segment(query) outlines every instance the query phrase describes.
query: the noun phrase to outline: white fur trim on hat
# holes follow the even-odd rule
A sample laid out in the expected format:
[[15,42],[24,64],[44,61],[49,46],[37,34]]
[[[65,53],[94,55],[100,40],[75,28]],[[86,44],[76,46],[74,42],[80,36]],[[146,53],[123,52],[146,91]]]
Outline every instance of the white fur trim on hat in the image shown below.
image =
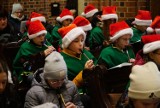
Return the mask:
[[155,30],[156,34],[160,34],[160,28],[155,28]]
[[127,28],[122,30],[121,30],[113,36],[111,37],[110,38],[111,41],[113,42],[120,37],[126,34],[130,34],[132,38],[133,34],[133,30],[131,28]]
[[73,20],[74,19],[72,15],[66,15],[59,19],[60,22],[62,22],[67,19],[72,19]]
[[80,14],[84,17],[85,17],[85,13],[83,12]]
[[151,52],[155,50],[160,48],[160,41],[153,41],[155,42],[148,43],[143,46],[143,53],[146,54]]
[[39,16],[41,17],[37,17],[31,18],[31,21],[40,20],[42,22],[46,22],[46,20],[44,16]]
[[86,19],[87,18],[92,17],[97,11],[98,13],[98,9],[94,9],[90,11],[85,14]]
[[118,18],[117,14],[106,14],[101,16],[102,18],[102,20],[107,20],[112,18],[116,18],[114,19],[118,20]]
[[88,31],[92,29],[92,28],[91,24],[90,24],[83,26],[78,26],[81,27],[84,31]]
[[86,38],[86,35],[84,31],[83,31],[81,27],[77,27],[75,28],[74,28],[65,35],[62,40],[62,46],[63,48],[67,48],[71,42],[75,39],[80,35],[82,34],[84,37],[84,42]]
[[129,77],[130,77],[130,85],[128,94],[129,98],[138,99],[149,99],[160,98],[160,71],[158,69],[157,65],[153,62],[147,62],[146,64],[142,65],[137,65],[133,66],[132,71]]
[[152,22],[152,20],[142,20],[135,18],[135,21],[133,23],[137,25],[148,26],[150,26]]
[[30,35],[28,33],[28,38],[31,39],[32,39],[42,34],[45,34],[46,36],[47,32],[46,30],[41,30],[43,31],[40,31],[34,34]]

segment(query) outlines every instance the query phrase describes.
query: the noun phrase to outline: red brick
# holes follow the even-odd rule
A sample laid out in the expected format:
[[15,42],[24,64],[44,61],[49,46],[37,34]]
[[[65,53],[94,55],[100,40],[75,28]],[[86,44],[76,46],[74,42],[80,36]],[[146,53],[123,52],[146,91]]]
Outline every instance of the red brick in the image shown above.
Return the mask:
[[133,13],[125,13],[125,17],[127,18],[129,17],[133,17],[137,14]]
[[136,2],[126,2],[124,3],[126,7],[135,7],[136,6]]
[[138,10],[134,7],[128,7],[127,10],[127,12],[136,12]]

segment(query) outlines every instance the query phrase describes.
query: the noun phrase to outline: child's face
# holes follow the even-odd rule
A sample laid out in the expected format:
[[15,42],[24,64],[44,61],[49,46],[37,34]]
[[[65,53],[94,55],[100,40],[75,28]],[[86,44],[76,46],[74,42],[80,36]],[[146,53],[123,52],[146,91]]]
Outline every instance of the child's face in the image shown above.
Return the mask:
[[42,34],[32,39],[35,44],[41,46],[42,46],[43,43],[45,39],[45,34]]
[[144,26],[136,25],[136,28],[143,32],[145,32],[148,26]]
[[72,19],[67,19],[63,21],[62,24],[64,27],[65,27],[72,23]]
[[0,31],[1,31],[6,28],[7,24],[7,17],[2,18],[4,17],[0,17]]
[[157,64],[160,65],[160,49],[157,50],[153,52],[149,53],[149,57]]
[[131,35],[130,34],[126,34],[122,36],[115,41],[115,46],[119,48],[119,49],[123,49],[127,46],[129,45],[129,41],[131,37]]
[[77,53],[77,54],[81,54],[82,48],[83,50],[84,40],[84,36],[83,35],[79,35],[78,37],[71,42],[68,48],[69,49]]
[[158,103],[159,105],[160,101],[159,99],[155,99],[153,100],[133,100],[133,102],[134,108],[158,108]]
[[52,80],[48,79],[47,81],[50,87],[53,87],[51,88],[57,89],[61,87],[64,82],[65,78],[63,78],[59,80]]
[[6,87],[7,83],[7,74],[5,72],[1,72],[0,75],[0,94],[3,93]]

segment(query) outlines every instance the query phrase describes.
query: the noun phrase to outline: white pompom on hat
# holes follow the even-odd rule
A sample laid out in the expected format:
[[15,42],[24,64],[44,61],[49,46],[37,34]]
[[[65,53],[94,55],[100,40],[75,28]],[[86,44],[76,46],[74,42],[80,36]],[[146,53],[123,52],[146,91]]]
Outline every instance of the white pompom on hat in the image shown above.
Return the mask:
[[152,23],[150,27],[148,27],[146,31],[149,33],[151,33],[155,32],[156,34],[160,34],[160,16],[156,16]]
[[58,31],[62,37],[62,48],[68,48],[68,47],[72,41],[78,37],[78,36],[83,35],[84,37],[83,43],[84,43],[86,38],[86,34],[85,33],[81,27],[78,27],[74,24],[70,24],[69,26],[63,27],[58,30]]
[[12,6],[12,14],[18,11],[19,10],[23,11],[23,6],[19,3],[14,3]]
[[158,69],[157,65],[153,62],[147,62],[146,64],[142,65],[137,65],[133,66],[132,71],[129,77],[130,77],[130,85],[128,94],[129,98],[136,99],[151,99],[160,98],[160,71]]
[[67,74],[67,67],[62,55],[58,52],[57,51],[53,51],[50,55],[47,56],[45,60],[44,71],[44,79],[50,79],[59,80],[65,78],[66,78]]

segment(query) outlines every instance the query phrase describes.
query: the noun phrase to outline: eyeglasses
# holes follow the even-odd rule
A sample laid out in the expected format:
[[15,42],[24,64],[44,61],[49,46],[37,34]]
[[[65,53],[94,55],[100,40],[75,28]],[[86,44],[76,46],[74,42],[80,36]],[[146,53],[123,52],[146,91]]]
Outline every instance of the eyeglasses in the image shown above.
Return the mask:
[[60,80],[50,80],[48,81],[52,84],[57,84],[65,82],[64,81],[64,79]]

